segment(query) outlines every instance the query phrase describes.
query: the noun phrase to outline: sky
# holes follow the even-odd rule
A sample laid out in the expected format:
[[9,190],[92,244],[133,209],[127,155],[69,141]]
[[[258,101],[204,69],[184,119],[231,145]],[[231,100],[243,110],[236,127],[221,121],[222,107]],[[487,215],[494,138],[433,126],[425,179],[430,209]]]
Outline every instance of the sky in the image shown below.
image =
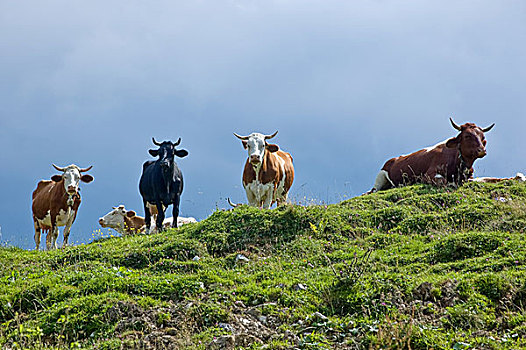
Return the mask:
[[273,141],[293,155],[296,177],[288,197],[295,203],[335,203],[370,190],[383,163],[391,157],[407,154],[456,135],[447,118],[452,117],[459,124],[470,121],[482,127],[497,123],[486,136],[488,156],[475,162],[475,176],[511,176],[526,171],[525,133],[526,119],[526,1],[468,0],[464,1],[380,0],[295,0],[95,1],[84,2],[0,0],[0,243],[34,249],[31,195],[38,182],[57,173],[50,164],[90,166],[94,182],[81,185],[82,203],[70,235],[72,244],[86,243],[99,233],[98,219],[120,203],[144,216],[138,185],[143,161],[152,159],[147,150],[155,147],[150,140],[182,140],[180,147],[189,151],[189,156],[177,161],[186,181],[179,215],[204,219],[218,208],[229,208],[225,198],[247,203],[240,179],[247,154],[233,132],[240,134],[279,132]]

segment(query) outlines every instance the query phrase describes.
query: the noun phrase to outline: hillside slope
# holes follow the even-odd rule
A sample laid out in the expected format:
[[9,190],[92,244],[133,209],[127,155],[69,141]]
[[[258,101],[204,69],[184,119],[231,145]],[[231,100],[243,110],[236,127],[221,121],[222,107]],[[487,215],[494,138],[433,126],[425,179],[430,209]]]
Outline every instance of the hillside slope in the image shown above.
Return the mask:
[[0,248],[0,347],[8,348],[174,349],[178,348],[355,349],[405,348],[418,349],[511,349],[526,348],[526,222],[526,184],[506,182],[498,184],[468,184],[457,190],[418,185],[355,198],[335,205],[306,207],[290,205],[271,210],[260,210],[243,206],[231,211],[218,211],[202,222],[159,234],[101,239],[93,243],[50,252],[25,251],[17,248]]

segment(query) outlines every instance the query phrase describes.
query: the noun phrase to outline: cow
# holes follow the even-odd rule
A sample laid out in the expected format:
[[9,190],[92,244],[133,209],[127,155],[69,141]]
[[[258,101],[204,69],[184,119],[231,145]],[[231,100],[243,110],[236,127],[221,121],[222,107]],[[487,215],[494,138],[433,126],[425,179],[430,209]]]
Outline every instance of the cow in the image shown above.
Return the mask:
[[146,226],[144,217],[137,216],[135,211],[131,210],[126,210],[124,204],[117,207],[113,207],[113,210],[105,215],[99,219],[100,226],[104,228],[108,227],[114,229],[118,232],[123,235],[139,233],[144,232]]
[[515,180],[519,182],[526,182],[526,176],[522,173],[518,172],[515,177],[506,178],[486,177],[481,177],[470,179],[468,180],[473,182],[490,183],[497,183],[503,181],[511,180]]
[[368,193],[399,186],[420,183],[439,185],[453,184],[458,186],[473,176],[473,164],[476,159],[484,157],[487,153],[485,148],[486,142],[484,134],[492,129],[495,124],[482,129],[473,123],[466,123],[459,127],[450,117],[451,126],[460,132],[457,136],[442,142],[434,146],[423,149],[410,154],[393,158],[387,161],[377,176],[374,186]]
[[175,156],[182,158],[188,155],[188,151],[175,148],[182,142],[180,137],[177,142],[165,141],[161,143],[152,138],[153,143],[160,148],[156,149],[150,149],[149,152],[153,157],[159,157],[154,161],[148,161],[143,164],[143,168],[139,183],[139,190],[142,197],[145,212],[146,232],[150,234],[151,218],[150,205],[156,206],[158,213],[156,220],[156,227],[159,232],[163,231],[163,223],[165,216],[164,210],[170,205],[173,205],[173,218],[172,227],[176,228],[180,202],[180,197],[183,190],[183,176],[175,161]]
[[[118,232],[123,235],[142,233],[146,230],[145,218],[141,216],[136,215],[136,212],[132,210],[126,210],[124,204],[117,207],[112,207],[114,209],[99,219],[99,224],[104,228],[108,227],[114,229]],[[178,226],[185,224],[198,222],[192,217],[186,218],[178,217]],[[168,218],[163,221],[163,226],[168,229],[172,224],[174,218]],[[150,206],[150,210],[152,215],[152,219],[155,219],[157,212],[156,206]]]
[[67,246],[71,227],[76,217],[81,202],[81,198],[79,190],[79,181],[90,183],[95,178],[88,174],[81,174],[90,170],[92,166],[83,169],[73,164],[66,167],[59,167],[54,164],[51,165],[58,171],[63,173],[60,175],[52,175],[51,181],[47,180],[40,181],[32,195],[32,211],[35,230],[35,236],[36,250],[39,249],[42,232],[48,232],[46,238],[46,249],[58,248],[56,241],[59,233],[58,226],[65,226],[63,231],[64,239],[62,247]]
[[294,178],[293,158],[289,153],[279,150],[278,145],[266,142],[276,136],[277,132],[271,135],[266,135],[259,133],[253,133],[247,136],[241,136],[235,133],[233,134],[242,141],[242,145],[248,152],[248,157],[245,164],[242,179],[243,187],[244,187],[249,205],[269,209],[276,201],[278,206],[287,200],[288,192],[292,185]]

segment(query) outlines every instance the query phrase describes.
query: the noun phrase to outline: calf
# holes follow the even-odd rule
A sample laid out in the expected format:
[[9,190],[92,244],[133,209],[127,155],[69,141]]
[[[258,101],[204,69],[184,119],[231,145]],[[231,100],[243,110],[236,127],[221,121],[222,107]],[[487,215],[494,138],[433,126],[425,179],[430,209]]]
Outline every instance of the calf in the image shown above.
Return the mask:
[[123,235],[139,233],[144,232],[145,228],[145,221],[143,217],[137,216],[135,211],[131,210],[126,210],[123,204],[117,207],[113,207],[113,210],[104,216],[99,219],[99,223],[103,228],[108,227],[114,229],[118,232]]
[[[145,232],[146,226],[145,217],[137,216],[135,211],[125,209],[124,205],[120,205],[119,207],[112,207],[114,209],[99,219],[99,223],[103,228],[108,227],[114,229],[118,232],[123,235],[141,233]],[[178,217],[178,226],[189,223],[194,223],[198,221],[191,217],[188,218]],[[163,221],[163,227],[168,228],[173,224],[173,218],[168,218]],[[157,212],[155,207],[151,207],[153,221],[154,220]],[[155,211],[152,209],[155,208]]]
[[268,144],[267,140],[271,139],[277,134],[277,130],[273,135],[265,135],[258,133],[253,133],[247,136],[241,136],[235,133],[234,134],[237,138],[241,139],[243,147],[248,150],[248,157],[245,163],[242,179],[243,187],[244,187],[249,205],[264,208],[270,208],[275,201],[278,206],[287,200],[288,192],[293,183],[294,175],[293,161],[292,157],[289,153],[279,150],[279,146],[272,144]]
[[403,156],[396,157],[387,161],[377,176],[374,187],[368,193],[403,185],[408,185],[416,183],[425,183],[439,185],[450,183],[458,185],[472,177],[473,171],[472,167],[475,160],[486,155],[486,142],[484,133],[492,129],[495,124],[485,128],[481,128],[472,123],[466,123],[459,127],[450,117],[451,125],[460,132],[457,136],[431,147]]
[[46,239],[46,249],[58,248],[56,242],[59,233],[58,226],[65,226],[63,233],[64,236],[63,247],[67,245],[71,227],[76,217],[77,212],[81,202],[81,197],[79,191],[79,182],[82,181],[86,183],[93,181],[93,176],[88,174],[80,175],[90,170],[92,166],[82,169],[75,165],[70,165],[64,168],[53,165],[54,168],[63,173],[60,175],[52,175],[51,181],[47,180],[40,181],[32,195],[32,211],[35,230],[35,236],[36,250],[39,249],[42,231],[48,231]]

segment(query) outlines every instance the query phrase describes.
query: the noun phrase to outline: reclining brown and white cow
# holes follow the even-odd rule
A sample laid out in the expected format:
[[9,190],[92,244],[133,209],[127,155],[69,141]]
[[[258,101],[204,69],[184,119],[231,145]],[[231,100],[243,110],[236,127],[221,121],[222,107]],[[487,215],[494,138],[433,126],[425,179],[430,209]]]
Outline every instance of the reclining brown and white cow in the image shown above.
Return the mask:
[[459,185],[473,177],[473,164],[476,159],[484,157],[487,153],[485,148],[486,144],[484,133],[492,129],[495,124],[485,128],[481,128],[472,123],[466,123],[459,127],[450,117],[451,125],[461,133],[456,136],[431,147],[426,148],[410,154],[390,159],[386,162],[377,176],[374,186],[368,193],[399,186],[421,183],[440,185],[452,184]]
[[511,180],[515,180],[521,182],[526,182],[526,176],[522,173],[518,172],[515,177],[506,178],[486,177],[479,177],[468,180],[474,182],[489,183],[497,183],[503,181]]
[[[136,215],[136,212],[132,210],[126,210],[124,204],[117,207],[112,207],[114,209],[99,219],[99,223],[102,227],[106,228],[106,227],[114,229],[121,234],[124,235],[140,233],[144,233],[146,229],[146,223],[144,217]],[[195,218],[191,217],[186,218],[182,217],[177,218],[178,227],[184,224],[193,223],[197,222]],[[166,229],[172,227],[173,217],[167,218],[163,221],[163,225]],[[157,212],[155,210],[152,214],[152,220],[155,222]]]

